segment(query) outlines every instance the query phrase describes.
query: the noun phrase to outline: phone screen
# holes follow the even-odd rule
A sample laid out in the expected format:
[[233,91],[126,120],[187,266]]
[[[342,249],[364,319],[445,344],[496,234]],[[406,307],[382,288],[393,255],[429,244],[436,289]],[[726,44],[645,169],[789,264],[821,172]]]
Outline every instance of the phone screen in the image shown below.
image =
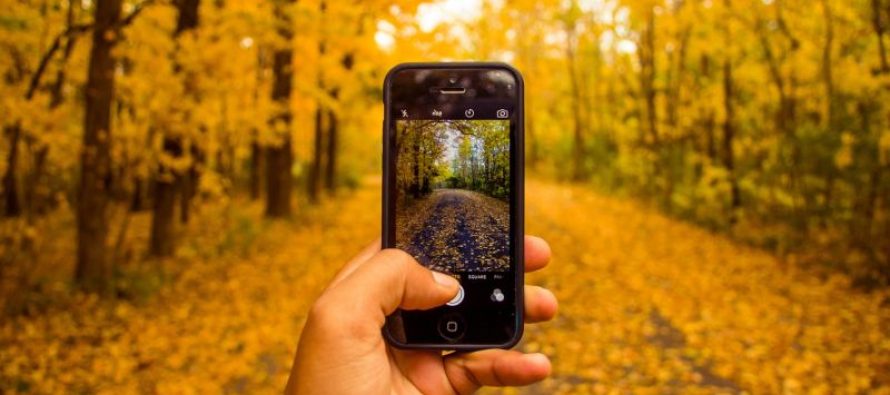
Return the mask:
[[433,270],[453,275],[462,284],[458,295],[444,306],[429,311],[400,311],[389,318],[387,326],[393,338],[404,345],[464,345],[496,346],[505,344],[516,338],[520,320],[517,297],[518,274],[516,240],[521,221],[517,193],[517,149],[520,115],[520,83],[512,71],[498,68],[462,69],[409,69],[393,76],[388,106],[387,203],[389,207],[385,243],[410,253],[421,264]]

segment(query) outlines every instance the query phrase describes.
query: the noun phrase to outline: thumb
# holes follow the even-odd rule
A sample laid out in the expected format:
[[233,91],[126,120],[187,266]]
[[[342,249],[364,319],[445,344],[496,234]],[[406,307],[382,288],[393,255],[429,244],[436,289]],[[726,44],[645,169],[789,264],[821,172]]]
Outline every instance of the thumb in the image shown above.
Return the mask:
[[410,255],[398,249],[385,249],[376,254],[336,285],[332,291],[351,300],[361,307],[361,312],[373,315],[378,328],[384,325],[386,316],[392,313],[398,308],[411,310],[418,309],[427,309],[442,305],[454,297],[458,293],[459,282],[453,277],[443,273],[431,271],[420,264]]

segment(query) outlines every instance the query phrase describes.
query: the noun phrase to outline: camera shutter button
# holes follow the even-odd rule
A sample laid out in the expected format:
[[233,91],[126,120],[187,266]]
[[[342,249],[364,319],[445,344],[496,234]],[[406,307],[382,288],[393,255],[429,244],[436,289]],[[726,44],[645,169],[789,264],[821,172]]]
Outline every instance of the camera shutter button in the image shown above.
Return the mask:
[[446,305],[451,306],[456,306],[463,302],[465,296],[465,292],[463,287],[459,285],[459,289],[457,294],[450,301],[446,303]]

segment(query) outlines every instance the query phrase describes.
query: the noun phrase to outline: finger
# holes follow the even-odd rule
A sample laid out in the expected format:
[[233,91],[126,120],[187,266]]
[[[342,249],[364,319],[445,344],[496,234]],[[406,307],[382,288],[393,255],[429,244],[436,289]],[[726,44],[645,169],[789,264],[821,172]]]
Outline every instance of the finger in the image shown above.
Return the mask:
[[359,266],[364,263],[374,255],[381,250],[381,239],[379,238],[366,247],[354,257],[345,265],[342,267],[328,286],[329,289],[341,281],[354,271]]
[[452,354],[445,358],[445,371],[452,386],[458,394],[468,394],[474,392],[483,386],[520,386],[532,384],[546,378],[551,373],[551,365],[549,360],[544,354],[524,354],[518,351],[508,350],[486,350],[467,354]]
[[427,309],[444,304],[456,295],[458,290],[458,281],[449,275],[431,271],[421,265],[412,257],[403,251],[395,249],[385,249],[375,254],[363,264],[357,266],[354,270],[323,296],[333,303],[327,304],[330,308],[348,309],[348,317],[353,321],[364,320],[373,324],[378,332],[383,325],[386,317],[398,308],[410,310],[417,309]]
[[549,263],[551,256],[551,250],[548,243],[540,237],[526,235],[524,239],[525,267],[525,272],[531,272],[542,269]]
[[536,286],[526,285],[524,290],[525,300],[525,323],[531,323],[549,321],[556,315],[558,308],[558,302],[554,294],[548,290],[544,288]]

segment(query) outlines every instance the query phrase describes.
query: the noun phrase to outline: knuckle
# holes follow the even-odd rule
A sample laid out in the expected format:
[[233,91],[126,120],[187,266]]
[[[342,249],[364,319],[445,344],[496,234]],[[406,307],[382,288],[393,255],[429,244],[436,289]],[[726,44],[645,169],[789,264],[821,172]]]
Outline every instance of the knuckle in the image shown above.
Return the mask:
[[340,297],[334,292],[328,292],[319,297],[311,307],[307,320],[307,325],[329,336],[343,336],[354,339],[359,339],[375,333],[380,329],[369,328],[369,321],[366,317],[367,311],[358,301],[351,298]]
[[340,314],[337,313],[338,308],[336,304],[331,301],[331,297],[327,294],[322,294],[313,304],[310,309],[308,320],[314,324],[319,325],[323,325],[331,321],[334,321]]

